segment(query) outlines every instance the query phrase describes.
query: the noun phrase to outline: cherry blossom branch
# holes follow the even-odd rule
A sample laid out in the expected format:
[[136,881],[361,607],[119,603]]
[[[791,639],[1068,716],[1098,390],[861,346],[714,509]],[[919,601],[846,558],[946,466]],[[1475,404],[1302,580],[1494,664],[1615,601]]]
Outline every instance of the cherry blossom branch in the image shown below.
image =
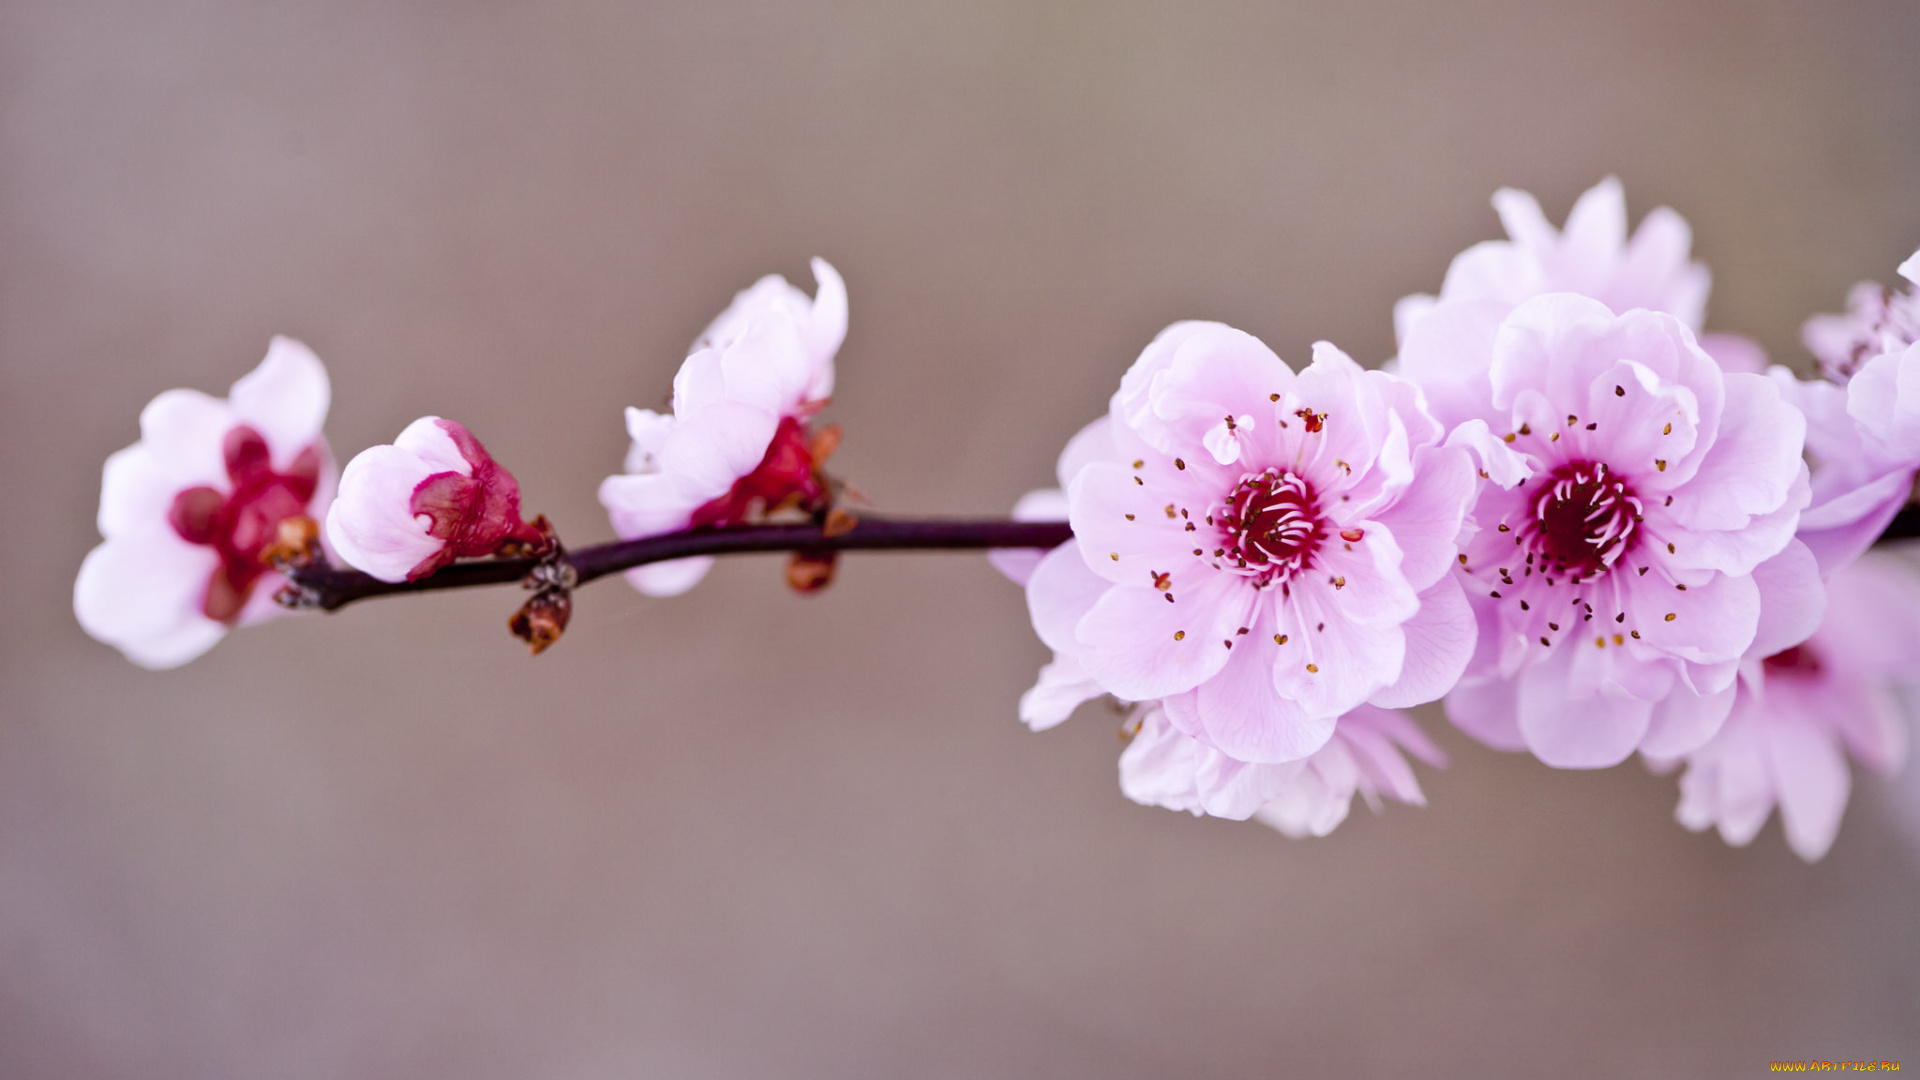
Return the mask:
[[1071,528],[1064,522],[1026,522],[1003,519],[894,519],[861,517],[851,526],[828,536],[819,524],[758,525],[692,529],[645,538],[590,546],[544,558],[504,558],[455,563],[415,582],[386,583],[361,572],[317,565],[288,569],[292,590],[289,606],[332,611],[355,601],[377,596],[525,582],[537,570],[569,587],[645,564],[695,556],[793,551],[815,553],[861,550],[974,550],[998,548],[1052,548],[1072,538]]

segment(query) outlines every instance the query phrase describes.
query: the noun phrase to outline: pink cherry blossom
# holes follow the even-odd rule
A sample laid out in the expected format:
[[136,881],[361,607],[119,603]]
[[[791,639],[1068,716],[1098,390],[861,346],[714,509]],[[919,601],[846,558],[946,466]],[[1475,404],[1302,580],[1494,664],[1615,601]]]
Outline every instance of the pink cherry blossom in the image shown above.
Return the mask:
[[350,565],[384,581],[418,580],[459,558],[489,556],[511,541],[536,546],[544,540],[538,530],[521,519],[518,485],[511,473],[497,463],[464,425],[437,417],[424,417],[410,424],[391,445],[371,447],[352,458],[342,474],[338,496],[326,517],[326,534],[334,551]]
[[1135,731],[1120,760],[1121,788],[1135,802],[1236,820],[1256,818],[1292,837],[1326,836],[1345,819],[1356,792],[1378,811],[1381,795],[1414,805],[1425,805],[1424,797],[1403,752],[1439,768],[1446,758],[1404,713],[1363,705],[1340,717],[1330,740],[1305,759],[1275,764],[1250,764],[1232,759],[1201,740],[1183,733],[1156,704],[1142,707],[1135,718]]
[[[1883,292],[1879,306],[1869,312],[1863,304],[1865,285],[1855,288],[1853,316],[1822,316],[1808,322],[1805,337],[1821,360],[1822,379],[1804,382],[1778,366],[1768,372],[1786,397],[1808,417],[1807,451],[1812,467],[1812,503],[1803,516],[1799,533],[1829,573],[1853,560],[1870,546],[1910,497],[1920,465],[1920,309],[1920,296]],[[1920,278],[1920,253],[1900,267],[1909,280]]]
[[1505,187],[1492,200],[1510,239],[1478,243],[1456,257],[1449,268],[1439,296],[1417,295],[1404,298],[1395,308],[1396,329],[1403,345],[1413,325],[1441,301],[1487,302],[1509,309],[1543,293],[1574,292],[1596,299],[1618,314],[1639,308],[1669,313],[1697,332],[1701,326],[1712,279],[1705,265],[1690,260],[1691,228],[1681,216],[1665,206],[1651,211],[1629,239],[1623,187],[1611,176],[1583,194],[1570,212],[1564,230],[1554,230],[1532,194]]
[[1752,840],[1776,805],[1790,849],[1809,862],[1821,859],[1835,839],[1850,791],[1848,756],[1878,774],[1892,775],[1905,761],[1908,718],[1901,710],[1895,686],[1920,683],[1920,574],[1898,556],[1874,552],[1832,574],[1822,619],[1811,555],[1797,545],[1779,558],[1805,564],[1797,570],[1764,565],[1760,574],[1763,616],[1772,608],[1785,607],[1771,640],[1757,640],[1743,665],[1738,693],[1728,720],[1711,741],[1686,756],[1677,817],[1690,830],[1717,827],[1726,842],[1741,847]]
[[[835,357],[847,329],[847,300],[843,280],[825,260],[813,259],[818,295],[811,299],[776,274],[743,291],[701,336],[675,378],[670,415],[630,407],[625,415],[632,444],[624,474],[606,478],[599,493],[617,534],[627,540],[698,526],[734,524],[785,506],[811,510],[824,504],[827,492],[816,467],[824,455],[808,425],[832,393]],[[627,571],[628,580],[642,592],[662,597],[687,591],[703,577],[713,561],[708,556],[652,564]]]
[[1413,327],[1400,357],[1402,373],[1426,389],[1436,413],[1448,424],[1484,423],[1526,461],[1526,480],[1511,487],[1484,484],[1472,517],[1480,531],[1463,549],[1461,572],[1480,630],[1478,649],[1460,685],[1446,698],[1449,715],[1463,729],[1499,749],[1527,748],[1551,766],[1598,767],[1616,764],[1638,748],[1662,757],[1685,753],[1711,737],[1731,707],[1739,658],[1755,637],[1760,606],[1752,570],[1787,545],[1809,494],[1801,450],[1806,422],[1766,377],[1722,372],[1679,318],[1645,309],[1618,314],[1588,297],[1553,293],[1528,301],[1506,315],[1475,302],[1444,303]]
[[1077,435],[1061,458],[1074,541],[1042,557],[1026,586],[1036,631],[1057,657],[1021,708],[1035,727],[1057,722],[1080,700],[1105,692],[1127,701],[1159,701],[1178,730],[1243,763],[1280,763],[1308,757],[1327,743],[1340,716],[1367,702],[1392,708],[1435,699],[1454,683],[1471,649],[1474,628],[1463,595],[1447,571],[1476,478],[1467,451],[1447,445],[1414,386],[1387,374],[1365,371],[1328,343],[1315,346],[1313,363],[1297,375],[1255,338],[1217,323],[1179,323],[1159,334],[1124,378],[1106,419]]
[[1911,283],[1907,289],[1897,292],[1873,282],[1861,282],[1849,293],[1846,314],[1813,316],[1803,325],[1803,343],[1815,355],[1822,377],[1844,385],[1869,359],[1882,354],[1900,352],[1920,340],[1920,294],[1912,287],[1920,284],[1920,251],[1899,266],[1899,273]]
[[173,668],[203,654],[233,626],[252,624],[283,612],[272,600],[283,579],[262,560],[285,518],[323,514],[332,497],[336,471],[321,432],[331,392],[325,368],[306,345],[276,336],[260,366],[234,383],[226,400],[185,389],[168,390],[149,403],[140,416],[141,440],[109,457],[104,470],[98,526],[105,541],[88,553],[75,584],[75,614],[85,631],[147,668]]

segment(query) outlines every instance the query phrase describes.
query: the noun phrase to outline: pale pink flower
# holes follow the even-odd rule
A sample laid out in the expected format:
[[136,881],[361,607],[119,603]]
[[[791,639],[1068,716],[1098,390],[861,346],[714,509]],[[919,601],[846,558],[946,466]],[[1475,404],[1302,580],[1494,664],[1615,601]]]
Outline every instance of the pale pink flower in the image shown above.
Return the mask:
[[339,493],[326,517],[326,535],[335,553],[349,565],[383,581],[419,580],[458,558],[487,557],[509,542],[538,545],[544,537],[520,517],[519,486],[510,472],[498,464],[464,425],[437,417],[424,417],[410,424],[391,445],[373,446],[348,462],[340,480]]
[[1920,252],[1916,252],[1897,269],[1910,283],[1907,289],[1897,292],[1873,282],[1861,282],[1849,293],[1847,313],[1814,316],[1805,322],[1802,333],[1803,343],[1815,355],[1822,377],[1844,385],[1869,359],[1882,354],[1901,351],[1920,340],[1920,294],[1912,287],[1920,284]]
[[[1803,382],[1779,366],[1768,372],[1788,398],[1808,419],[1806,446],[1812,469],[1812,503],[1802,518],[1799,533],[1828,572],[1851,561],[1872,544],[1910,497],[1920,465],[1920,311],[1920,296],[1887,292],[1878,311],[1862,310],[1863,285],[1855,289],[1855,317],[1821,316],[1807,323],[1806,340],[1820,358],[1824,379]],[[1909,280],[1920,278],[1920,253],[1900,267]]]
[[[775,274],[744,290],[701,336],[674,380],[671,415],[629,407],[625,416],[632,443],[624,474],[606,478],[598,492],[618,536],[627,540],[699,526],[725,526],[783,507],[817,508],[826,498],[808,422],[825,405],[834,385],[834,358],[847,330],[847,298],[841,277],[822,259],[812,261],[818,292],[813,300]],[[694,586],[711,567],[710,556],[650,564],[626,572],[629,582],[650,596],[676,595]]]
[[1057,656],[1022,708],[1035,727],[1057,721],[1083,698],[1106,692],[1126,701],[1160,701],[1177,729],[1242,762],[1275,763],[1302,759],[1327,744],[1339,717],[1366,702],[1394,708],[1435,699],[1454,682],[1471,648],[1474,626],[1449,568],[1475,477],[1467,451],[1442,444],[1443,432],[1407,382],[1360,367],[1328,343],[1315,346],[1313,363],[1297,375],[1256,339],[1217,323],[1179,323],[1159,334],[1124,378],[1106,419],[1075,436],[1061,460],[1075,540],[1042,558],[1026,586],[1036,630]]
[[1809,495],[1801,451],[1806,422],[1765,376],[1723,373],[1678,318],[1644,309],[1616,315],[1599,301],[1567,293],[1530,299],[1503,318],[1478,303],[1443,304],[1414,327],[1401,353],[1401,372],[1424,387],[1437,415],[1448,424],[1484,423],[1526,461],[1527,480],[1508,489],[1485,484],[1472,514],[1480,532],[1464,548],[1461,572],[1480,627],[1478,650],[1461,683],[1446,699],[1450,718],[1496,748],[1527,749],[1555,767],[1599,767],[1618,763],[1638,748],[1659,757],[1683,754],[1710,738],[1731,708],[1738,659],[1755,637],[1759,608],[1753,568],[1786,546]]
[[[1762,585],[1763,622],[1770,608],[1787,608],[1786,616],[1775,616],[1772,640],[1757,640],[1743,664],[1738,695],[1726,723],[1711,741],[1686,756],[1677,819],[1694,832],[1716,826],[1727,843],[1741,847],[1752,840],[1777,805],[1785,836],[1793,851],[1808,862],[1822,858],[1835,838],[1850,792],[1848,756],[1874,772],[1888,776],[1900,769],[1906,755],[1908,718],[1901,709],[1895,687],[1920,683],[1920,574],[1897,556],[1872,552],[1831,575],[1822,619],[1812,557],[1796,545],[1756,574]],[[1791,569],[1773,567],[1781,558],[1800,564]]]
[[147,668],[172,668],[203,654],[232,627],[265,620],[283,612],[271,599],[284,580],[262,560],[286,517],[322,515],[332,497],[336,471],[321,432],[331,396],[326,370],[306,345],[276,336],[260,366],[234,383],[226,400],[186,389],[167,390],[147,405],[140,416],[141,440],[109,457],[104,469],[98,527],[105,541],[87,555],[74,586],[75,614],[85,631]]
[[1424,797],[1403,751],[1437,768],[1445,765],[1445,757],[1404,713],[1363,705],[1339,718],[1331,739],[1305,759],[1275,764],[1251,764],[1235,760],[1177,728],[1158,704],[1144,705],[1135,716],[1134,733],[1120,760],[1121,790],[1135,802],[1236,820],[1256,818],[1292,837],[1326,836],[1345,819],[1356,792],[1377,811],[1383,796],[1414,805],[1425,805]]
[[1701,326],[1712,279],[1705,265],[1690,260],[1691,228],[1679,214],[1664,206],[1651,211],[1629,239],[1624,191],[1618,179],[1609,177],[1583,194],[1570,212],[1564,230],[1555,230],[1532,195],[1508,187],[1497,191],[1492,200],[1510,239],[1482,242],[1454,257],[1438,296],[1412,295],[1397,303],[1394,322],[1403,345],[1413,325],[1440,301],[1467,301],[1498,304],[1510,309],[1538,295],[1568,291],[1592,297],[1619,314],[1639,307],[1671,314],[1697,332]]

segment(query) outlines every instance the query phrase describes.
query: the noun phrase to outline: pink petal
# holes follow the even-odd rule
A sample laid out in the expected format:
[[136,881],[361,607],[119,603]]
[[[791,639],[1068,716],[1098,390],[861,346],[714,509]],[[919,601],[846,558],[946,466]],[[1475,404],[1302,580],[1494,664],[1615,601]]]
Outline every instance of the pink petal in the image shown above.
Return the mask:
[[1450,576],[1439,580],[1419,595],[1419,611],[1401,627],[1405,637],[1405,655],[1398,679],[1369,698],[1373,705],[1394,708],[1409,707],[1440,699],[1458,682],[1475,650],[1478,624],[1458,582]]
[[1068,719],[1079,705],[1105,693],[1098,684],[1087,676],[1073,656],[1056,654],[1053,661],[1041,669],[1037,683],[1022,696],[1019,705],[1019,718],[1036,732],[1049,729]]
[[1790,722],[1768,722],[1764,742],[1769,766],[1778,795],[1783,828],[1790,848],[1806,862],[1818,861],[1828,851],[1837,834],[1850,791],[1850,777],[1844,756],[1831,736],[1809,724]]
[[1075,545],[1068,543],[1055,548],[1040,560],[1027,584],[1027,598],[1030,616],[1038,637],[1058,654],[1071,655],[1078,651],[1075,629],[1112,585],[1088,569]]
[[1518,722],[1518,687],[1515,680],[1495,678],[1462,679],[1444,698],[1445,713],[1455,726],[1486,745],[1499,750],[1521,750],[1527,747]]
[[1747,652],[1750,656],[1766,657],[1803,642],[1819,628],[1827,606],[1827,591],[1821,579],[1817,562],[1807,547],[1797,540],[1791,542],[1783,551],[1755,567],[1753,576],[1761,599],[1755,637]]
[[1683,685],[1677,686],[1665,697],[1654,704],[1647,731],[1639,745],[1640,751],[1655,758],[1673,758],[1693,751],[1710,740],[1723,724],[1734,703],[1738,684],[1730,684],[1716,693],[1697,693]]
[[1570,642],[1554,650],[1552,658],[1524,669],[1518,680],[1517,712],[1518,726],[1527,746],[1541,761],[1556,768],[1601,768],[1619,764],[1635,751],[1649,728],[1652,704],[1614,691],[1575,695],[1568,693],[1567,668],[1578,645]]
[[[1178,603],[1167,603],[1162,593],[1150,587],[1119,586],[1108,589],[1075,628],[1081,663],[1108,691],[1123,699],[1138,701],[1164,697],[1196,687],[1222,670],[1231,652],[1224,643],[1235,638],[1237,628],[1248,626],[1255,591],[1230,574],[1196,574],[1191,585],[1175,584]],[[1048,560],[1035,575],[1036,584],[1048,573]],[[1039,612],[1035,604],[1036,629],[1040,629]]]
[[1089,567],[1117,585],[1153,585],[1158,575],[1171,574],[1178,578],[1207,571],[1194,551],[1217,543],[1218,533],[1205,519],[1213,500],[1193,497],[1201,493],[1190,486],[1170,483],[1148,470],[1137,472],[1121,465],[1097,462],[1082,468],[1069,487],[1070,519],[1077,544]]
[[1248,634],[1238,636],[1223,668],[1198,686],[1195,705],[1209,741],[1225,754],[1244,762],[1276,764],[1301,759],[1320,749],[1333,734],[1337,715],[1311,716],[1297,702],[1282,696],[1274,687],[1273,669],[1284,649],[1273,644],[1275,625],[1268,605],[1263,605]]
[[1442,579],[1455,563],[1456,542],[1466,510],[1472,505],[1477,480],[1471,454],[1459,447],[1429,447],[1419,450],[1414,459],[1417,481],[1398,499],[1375,513],[1375,517],[1390,531],[1403,556],[1398,570],[1414,589],[1424,589]]

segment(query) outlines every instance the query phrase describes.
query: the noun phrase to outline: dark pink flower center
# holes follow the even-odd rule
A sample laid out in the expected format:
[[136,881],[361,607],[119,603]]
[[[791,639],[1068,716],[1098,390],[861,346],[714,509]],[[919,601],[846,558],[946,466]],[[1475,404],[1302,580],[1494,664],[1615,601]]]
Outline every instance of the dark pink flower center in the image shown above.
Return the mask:
[[1812,678],[1822,673],[1824,667],[1817,653],[1803,644],[1791,647],[1766,657],[1762,661],[1765,674],[1770,678],[1782,677],[1803,678]]
[[1591,579],[1603,573],[1636,544],[1643,505],[1626,483],[1610,472],[1605,463],[1574,462],[1562,465],[1549,475],[1532,500],[1533,519],[1525,525],[1532,539],[1534,553],[1544,556],[1546,573],[1569,575],[1576,581]]
[[224,460],[231,487],[229,494],[204,486],[183,490],[176,495],[169,511],[169,524],[187,542],[212,548],[221,556],[203,599],[202,609],[209,618],[230,623],[240,616],[258,579],[269,570],[261,556],[276,539],[280,521],[305,513],[317,487],[321,463],[319,448],[310,445],[296,457],[287,473],[275,472],[267,442],[254,428],[242,424],[228,431],[223,443]]
[[1323,535],[1322,522],[1311,485],[1299,475],[1272,468],[1243,479],[1226,499],[1224,509],[1215,515],[1225,537],[1224,557],[1237,569],[1255,573],[1263,578],[1285,580],[1308,564]]
[[827,493],[818,473],[810,436],[803,419],[787,416],[782,418],[762,460],[751,473],[738,479],[727,493],[704,504],[694,511],[691,522],[693,526],[727,526],[747,520],[756,513],[791,507],[811,511],[825,505]]

